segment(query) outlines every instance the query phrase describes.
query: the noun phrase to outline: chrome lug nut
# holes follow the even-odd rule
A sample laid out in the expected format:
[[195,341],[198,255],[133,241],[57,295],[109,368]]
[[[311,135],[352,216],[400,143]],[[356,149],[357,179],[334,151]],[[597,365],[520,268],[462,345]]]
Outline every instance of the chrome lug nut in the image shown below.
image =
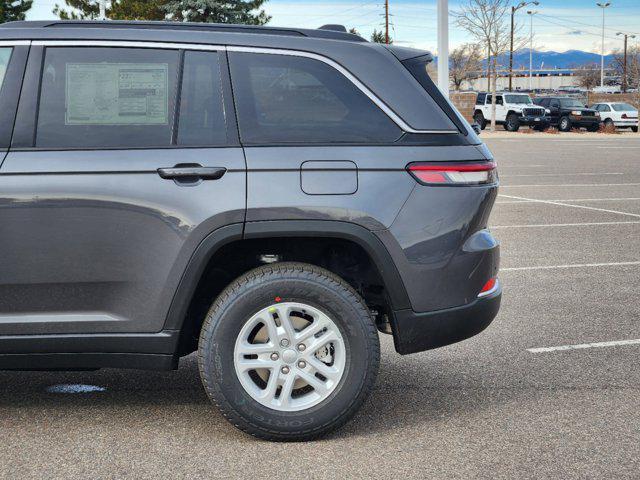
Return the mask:
[[297,349],[301,352],[305,350],[306,348],[306,346],[302,343],[300,344],[298,344]]
[[284,374],[288,374],[290,371],[289,367],[285,366],[283,366],[281,370],[282,373]]
[[302,369],[306,368],[306,362],[301,360],[301,361],[297,362],[299,363],[297,364],[300,369]]
[[282,347],[288,347],[290,343],[288,339],[282,339],[280,343]]
[[274,353],[276,352],[272,353],[270,357],[272,361],[276,361],[280,358],[279,357],[278,353]]

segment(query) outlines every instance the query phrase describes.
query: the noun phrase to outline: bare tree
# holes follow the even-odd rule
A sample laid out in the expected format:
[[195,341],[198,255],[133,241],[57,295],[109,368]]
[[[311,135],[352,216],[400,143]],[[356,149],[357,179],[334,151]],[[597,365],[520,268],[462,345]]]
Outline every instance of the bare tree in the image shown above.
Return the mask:
[[510,33],[509,10],[511,6],[511,0],[463,0],[460,5],[459,11],[453,13],[457,25],[469,33],[486,49],[489,58],[490,84],[490,90],[492,94],[491,123],[491,130],[495,132],[496,120],[496,94],[498,58],[509,50],[510,44]]
[[470,78],[474,72],[480,71],[482,67],[481,63],[482,55],[480,45],[476,43],[468,43],[460,46],[452,51],[449,58],[450,64],[450,74],[455,90],[460,90],[462,82]]
[[[633,46],[627,49],[626,81],[627,88],[638,88],[640,84],[640,47]],[[617,50],[614,53],[614,57],[611,65],[618,76],[623,77],[625,72],[624,59],[624,52]]]
[[574,74],[577,78],[578,84],[581,87],[591,90],[600,84],[600,66],[594,63],[586,65],[583,65],[579,68],[574,69]]

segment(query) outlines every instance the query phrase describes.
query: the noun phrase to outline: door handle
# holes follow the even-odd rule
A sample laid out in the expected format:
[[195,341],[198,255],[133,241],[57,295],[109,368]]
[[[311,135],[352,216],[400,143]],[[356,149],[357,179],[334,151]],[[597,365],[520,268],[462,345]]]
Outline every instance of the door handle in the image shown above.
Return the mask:
[[159,168],[157,171],[160,177],[164,179],[172,179],[177,182],[186,183],[191,183],[198,182],[202,180],[217,180],[223,177],[227,170],[225,167],[204,167],[199,164],[178,164],[173,167],[163,168]]

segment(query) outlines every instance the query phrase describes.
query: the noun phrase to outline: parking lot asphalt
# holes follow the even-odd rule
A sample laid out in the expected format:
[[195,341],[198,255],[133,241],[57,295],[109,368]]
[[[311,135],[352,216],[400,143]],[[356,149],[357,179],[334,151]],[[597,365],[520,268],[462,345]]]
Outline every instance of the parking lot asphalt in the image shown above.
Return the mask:
[[[500,164],[501,188],[490,224],[502,245],[503,306],[497,319],[485,332],[470,340],[441,349],[403,357],[396,354],[390,337],[383,335],[381,371],[374,393],[356,418],[339,432],[317,442],[293,444],[268,443],[245,436],[227,423],[205,397],[193,356],[183,360],[177,372],[104,371],[80,373],[0,372],[0,478],[452,478],[530,479],[639,478],[640,472],[640,344],[603,343],[640,339],[640,137],[565,138],[541,139],[522,135],[486,140]],[[50,387],[63,384],[80,384],[101,388],[91,393],[50,393]],[[568,347],[551,351],[529,351],[540,347]]]

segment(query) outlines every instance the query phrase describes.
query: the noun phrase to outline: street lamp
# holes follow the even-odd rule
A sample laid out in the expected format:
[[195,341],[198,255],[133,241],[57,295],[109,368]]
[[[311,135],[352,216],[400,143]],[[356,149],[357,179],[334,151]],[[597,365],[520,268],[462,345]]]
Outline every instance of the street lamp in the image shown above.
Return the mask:
[[529,80],[529,90],[533,92],[532,81],[532,62],[533,40],[533,16],[539,12],[535,11],[530,10],[526,12],[530,17],[530,57]]
[[529,5],[533,5],[538,6],[540,2],[536,1],[522,1],[517,5],[511,7],[511,27],[510,46],[509,69],[509,91],[512,91],[513,60],[514,40],[514,20],[515,12],[521,8]]
[[626,93],[627,87],[627,42],[628,38],[634,38],[637,36],[623,33],[624,32],[617,32],[616,34],[617,36],[624,35],[624,49],[623,72],[622,87],[623,93]]
[[603,87],[604,85],[604,52],[605,30],[605,11],[606,7],[610,6],[612,4],[610,2],[602,3],[598,2],[596,5],[602,9],[602,30],[601,53],[601,79],[600,86]]

